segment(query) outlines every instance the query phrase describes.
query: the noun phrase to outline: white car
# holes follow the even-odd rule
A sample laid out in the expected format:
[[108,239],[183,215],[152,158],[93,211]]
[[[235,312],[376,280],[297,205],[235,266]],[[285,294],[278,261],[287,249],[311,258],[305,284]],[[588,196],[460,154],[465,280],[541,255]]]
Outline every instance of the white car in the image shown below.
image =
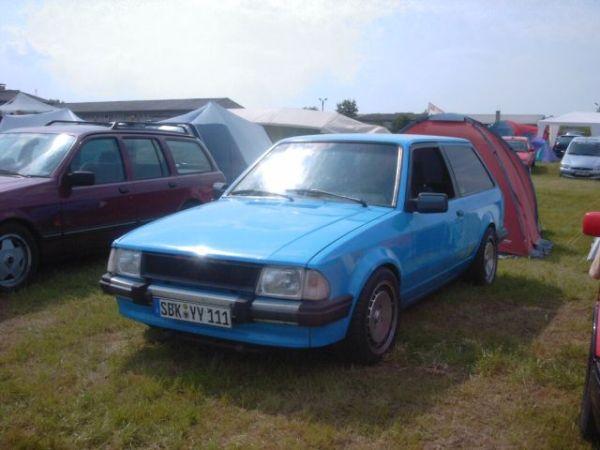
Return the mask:
[[560,176],[600,179],[600,137],[576,137],[570,143],[561,162],[560,171]]

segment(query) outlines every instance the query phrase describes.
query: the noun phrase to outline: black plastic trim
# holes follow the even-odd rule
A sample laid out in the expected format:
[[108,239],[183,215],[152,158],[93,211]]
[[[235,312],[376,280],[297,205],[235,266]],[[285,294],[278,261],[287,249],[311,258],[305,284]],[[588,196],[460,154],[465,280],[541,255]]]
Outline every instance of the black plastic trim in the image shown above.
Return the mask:
[[313,327],[318,326],[322,326],[339,320],[345,317],[349,314],[352,303],[352,297],[349,295],[334,299],[318,301],[302,301],[298,302],[286,301],[265,300],[260,298],[253,300],[251,307],[251,315],[254,320],[260,320],[293,323],[303,326]]
[[143,281],[135,281],[122,277],[114,276],[109,273],[106,273],[101,277],[100,286],[104,293],[112,295],[130,298],[136,304],[149,305],[152,303],[147,291],[148,283]]

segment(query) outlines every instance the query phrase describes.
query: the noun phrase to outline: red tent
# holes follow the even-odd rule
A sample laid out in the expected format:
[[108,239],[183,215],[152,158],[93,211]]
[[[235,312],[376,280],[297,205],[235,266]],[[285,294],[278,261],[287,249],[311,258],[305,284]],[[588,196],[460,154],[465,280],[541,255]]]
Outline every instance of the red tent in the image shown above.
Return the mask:
[[537,202],[534,189],[529,173],[516,154],[500,136],[492,132],[484,125],[468,117],[456,114],[439,114],[411,123],[404,128],[403,133],[458,137],[470,140],[481,157],[494,176],[503,193],[505,208],[505,227],[509,234],[500,244],[499,248],[500,252],[521,256],[540,256],[547,252],[549,243],[541,239],[540,230],[538,225]]

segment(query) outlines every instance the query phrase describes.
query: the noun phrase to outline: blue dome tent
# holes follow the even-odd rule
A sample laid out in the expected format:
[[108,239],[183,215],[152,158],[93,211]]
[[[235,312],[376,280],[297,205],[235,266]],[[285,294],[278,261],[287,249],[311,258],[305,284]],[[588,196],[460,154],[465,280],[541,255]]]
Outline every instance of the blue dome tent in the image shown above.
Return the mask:
[[262,126],[248,121],[232,113],[214,102],[210,102],[206,105],[191,112],[161,121],[161,123],[184,123],[193,126],[224,174],[228,182],[232,182],[267,149],[272,145],[271,141]]

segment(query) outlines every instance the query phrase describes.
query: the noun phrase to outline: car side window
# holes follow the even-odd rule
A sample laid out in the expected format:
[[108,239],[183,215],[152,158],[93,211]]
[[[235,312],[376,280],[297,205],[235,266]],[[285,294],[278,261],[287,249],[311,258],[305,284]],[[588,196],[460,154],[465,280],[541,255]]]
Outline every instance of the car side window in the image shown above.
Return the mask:
[[123,140],[126,152],[132,167],[134,180],[140,180],[164,177],[169,175],[168,167],[163,154],[156,140],[147,138],[126,138]]
[[99,138],[90,140],[84,143],[70,164],[70,171],[88,171],[94,173],[95,177],[95,184],[104,184],[125,181],[125,172],[122,159],[117,142],[115,138]]
[[447,195],[449,199],[454,198],[455,194],[453,184],[445,161],[439,149],[434,147],[428,147],[426,148],[417,148],[412,150],[411,159],[410,190],[410,197],[415,200],[420,193],[443,193]]
[[178,173],[179,174],[183,174],[209,172],[213,170],[210,162],[201,146],[192,141],[188,141],[171,139],[167,139],[166,141],[169,148]]
[[454,174],[460,196],[464,196],[487,190],[493,188],[494,184],[489,174],[481,161],[470,146],[449,146],[444,149]]

